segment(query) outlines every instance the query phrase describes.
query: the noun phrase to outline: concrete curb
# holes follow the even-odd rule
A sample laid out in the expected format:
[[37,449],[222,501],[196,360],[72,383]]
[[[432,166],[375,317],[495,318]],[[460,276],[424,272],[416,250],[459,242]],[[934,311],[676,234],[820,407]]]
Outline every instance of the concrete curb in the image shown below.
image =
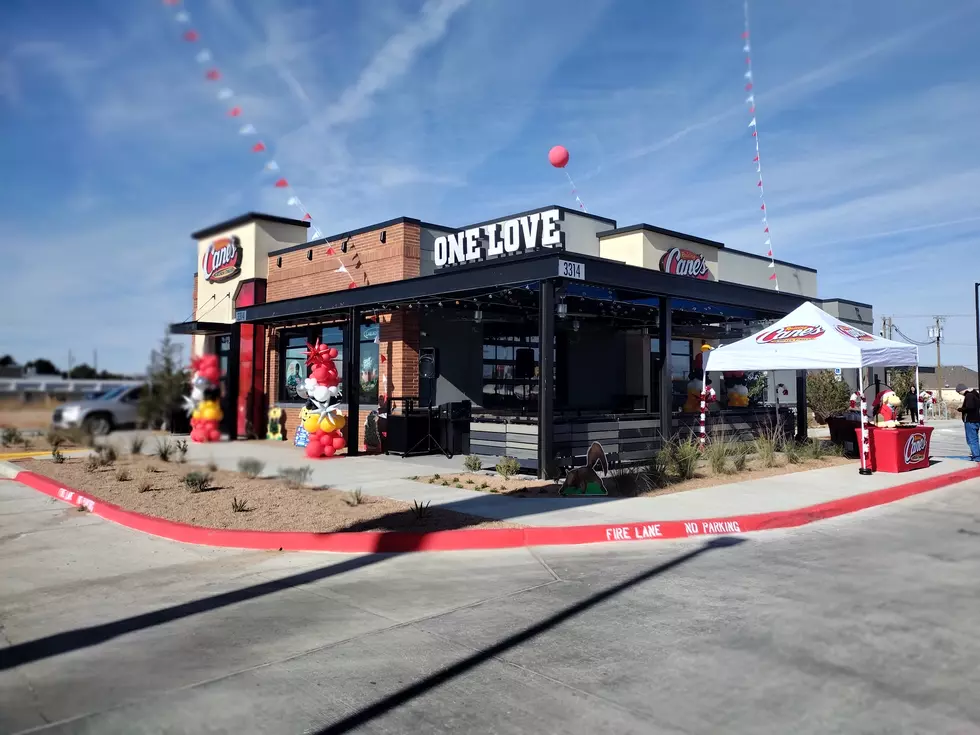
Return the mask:
[[399,532],[348,532],[326,533],[226,530],[199,527],[135,513],[63,486],[48,478],[0,461],[0,474],[57,499],[85,508],[96,515],[132,529],[179,542],[218,547],[265,550],[358,553],[400,553],[420,551],[476,550],[656,540],[737,534],[795,527],[855,512],[980,477],[980,467],[970,468],[893,487],[793,510],[738,516],[582,526],[456,530],[425,533]]

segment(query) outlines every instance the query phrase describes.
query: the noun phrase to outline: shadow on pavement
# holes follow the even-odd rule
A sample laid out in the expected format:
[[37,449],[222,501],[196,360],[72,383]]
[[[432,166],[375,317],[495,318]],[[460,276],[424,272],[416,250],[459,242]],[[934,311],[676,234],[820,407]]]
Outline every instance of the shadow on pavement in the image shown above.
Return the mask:
[[593,595],[505,639],[388,696],[318,731],[316,735],[336,735],[349,732],[453,679],[517,646],[526,642],[634,586],[667,572],[711,550],[730,547],[743,543],[744,539],[729,537],[719,537],[694,550],[632,577],[614,586]]
[[100,644],[124,635],[279,592],[375,564],[388,559],[390,555],[374,554],[353,558],[331,565],[246,587],[94,626],[76,629],[13,645],[0,650],[0,671]]

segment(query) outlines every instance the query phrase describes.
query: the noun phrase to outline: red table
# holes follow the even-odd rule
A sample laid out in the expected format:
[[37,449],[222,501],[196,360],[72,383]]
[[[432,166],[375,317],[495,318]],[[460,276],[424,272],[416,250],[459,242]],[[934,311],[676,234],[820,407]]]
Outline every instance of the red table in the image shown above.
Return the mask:
[[[870,470],[894,473],[929,467],[931,433],[934,428],[930,426],[915,426],[887,428],[868,425],[870,441]],[[858,446],[862,445],[860,429],[857,429]]]

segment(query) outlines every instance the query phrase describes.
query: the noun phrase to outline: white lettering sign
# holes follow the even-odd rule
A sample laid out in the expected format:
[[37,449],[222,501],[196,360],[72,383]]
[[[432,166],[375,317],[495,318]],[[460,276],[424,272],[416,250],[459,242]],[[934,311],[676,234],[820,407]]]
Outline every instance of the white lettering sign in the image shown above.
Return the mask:
[[559,208],[542,212],[533,213],[501,222],[483,225],[435,238],[434,245],[434,261],[436,269],[495,258],[524,252],[533,252],[539,249],[564,249],[565,239],[561,226],[565,214]]

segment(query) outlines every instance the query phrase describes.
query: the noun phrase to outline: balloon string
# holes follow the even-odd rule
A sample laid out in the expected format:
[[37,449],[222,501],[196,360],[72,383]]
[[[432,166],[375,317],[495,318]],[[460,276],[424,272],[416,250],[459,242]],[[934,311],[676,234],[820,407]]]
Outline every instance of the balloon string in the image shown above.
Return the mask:
[[575,183],[566,168],[563,169],[570,184],[572,193],[578,205],[581,210],[588,214],[589,213],[584,203],[578,195],[577,190]]

